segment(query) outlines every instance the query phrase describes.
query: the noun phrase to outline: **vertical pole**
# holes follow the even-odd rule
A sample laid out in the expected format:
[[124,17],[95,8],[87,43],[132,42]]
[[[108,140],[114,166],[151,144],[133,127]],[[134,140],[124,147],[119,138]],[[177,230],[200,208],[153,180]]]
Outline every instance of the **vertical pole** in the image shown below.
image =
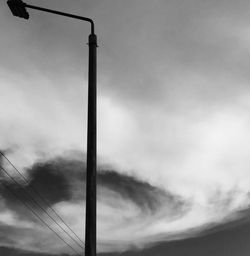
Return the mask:
[[96,57],[97,39],[96,35],[92,32],[89,36],[89,68],[88,97],[88,114],[87,137],[87,164],[86,187],[86,207],[85,240],[85,256],[96,256],[96,131],[96,97],[97,93],[96,82]]

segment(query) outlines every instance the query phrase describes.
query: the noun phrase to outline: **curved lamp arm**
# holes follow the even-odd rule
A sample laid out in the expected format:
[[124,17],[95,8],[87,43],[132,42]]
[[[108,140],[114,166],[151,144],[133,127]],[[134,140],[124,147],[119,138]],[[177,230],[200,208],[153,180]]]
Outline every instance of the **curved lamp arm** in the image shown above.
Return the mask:
[[27,12],[25,8],[29,8],[38,10],[63,16],[75,19],[83,20],[89,22],[91,25],[91,34],[94,34],[94,24],[93,20],[89,18],[76,15],[62,12],[45,8],[31,5],[25,3],[21,0],[8,0],[7,3],[11,10],[14,16],[17,16],[22,18],[27,19],[29,18],[29,14]]

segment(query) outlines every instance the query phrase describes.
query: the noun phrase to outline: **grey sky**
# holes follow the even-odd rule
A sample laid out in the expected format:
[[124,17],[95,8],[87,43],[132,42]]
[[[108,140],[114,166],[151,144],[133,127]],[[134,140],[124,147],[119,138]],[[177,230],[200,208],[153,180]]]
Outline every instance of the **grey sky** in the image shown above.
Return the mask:
[[[143,231],[156,242],[159,238],[169,239],[168,234],[172,232],[178,234],[190,229],[222,222],[237,211],[248,207],[250,179],[249,166],[250,130],[250,86],[249,66],[250,62],[250,1],[160,0],[127,0],[82,1],[76,0],[36,0],[29,3],[91,17],[95,20],[99,44],[98,53],[98,149],[99,163],[113,166],[119,172],[131,175],[154,186],[177,195],[191,204],[189,211],[181,220],[175,221],[160,219]],[[13,17],[7,7],[6,3],[2,0],[0,7],[1,38],[0,43],[0,142],[1,148],[9,150],[9,157],[24,171],[38,159],[50,158],[69,150],[86,150],[87,65],[89,24],[30,10],[30,19],[26,21]],[[121,233],[121,243],[125,241],[129,242],[129,234]],[[140,241],[145,238],[137,237]]]

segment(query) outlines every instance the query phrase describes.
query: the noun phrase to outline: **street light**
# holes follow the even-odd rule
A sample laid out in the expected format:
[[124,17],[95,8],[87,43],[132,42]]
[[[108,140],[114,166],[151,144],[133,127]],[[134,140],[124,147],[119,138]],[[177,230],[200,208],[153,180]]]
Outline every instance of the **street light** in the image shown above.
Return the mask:
[[97,37],[94,30],[94,23],[92,19],[80,16],[53,10],[31,5],[25,3],[20,0],[8,0],[7,3],[13,15],[21,18],[28,19],[29,15],[25,8],[35,9],[41,11],[52,13],[58,15],[64,16],[89,22],[91,25],[91,31],[88,42],[89,48],[89,59],[88,82],[88,109],[87,132],[87,164],[86,187],[86,207],[85,230],[85,256],[96,256],[96,100],[96,96],[97,92],[96,85],[96,73],[97,75],[96,66],[97,62],[96,61],[97,56],[96,52],[97,44]]

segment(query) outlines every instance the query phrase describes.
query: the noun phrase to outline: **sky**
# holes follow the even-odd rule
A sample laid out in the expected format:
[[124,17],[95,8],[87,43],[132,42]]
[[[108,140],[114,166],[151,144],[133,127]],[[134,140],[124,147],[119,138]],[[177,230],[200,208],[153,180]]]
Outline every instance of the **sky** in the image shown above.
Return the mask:
[[[174,256],[184,255],[201,255],[200,251],[212,251],[214,255],[230,255],[226,250],[224,244],[230,241],[231,255],[246,256],[250,249],[245,245],[250,229],[249,223],[250,185],[250,134],[250,78],[249,74],[250,54],[250,2],[243,0],[154,0],[103,0],[70,0],[30,0],[26,3],[90,17],[95,21],[98,40],[98,199],[97,225],[98,253],[109,256],[119,253],[126,256],[141,255],[163,255],[167,252]],[[14,197],[9,194],[8,189],[22,195],[20,190],[35,186],[47,199],[50,207],[54,207],[84,241],[86,128],[88,59],[88,48],[87,44],[90,27],[88,23],[31,10],[29,21],[13,17],[4,1],[0,1],[0,149],[15,165],[28,180],[27,184],[23,183],[19,187],[1,171],[0,249],[4,250],[31,251],[61,255],[62,253],[75,254]],[[0,165],[17,179],[15,169],[1,156]],[[34,205],[35,210],[46,221],[50,221],[47,215]],[[77,245],[67,237],[67,241],[78,250]],[[23,202],[30,203],[27,198],[22,198]]]

